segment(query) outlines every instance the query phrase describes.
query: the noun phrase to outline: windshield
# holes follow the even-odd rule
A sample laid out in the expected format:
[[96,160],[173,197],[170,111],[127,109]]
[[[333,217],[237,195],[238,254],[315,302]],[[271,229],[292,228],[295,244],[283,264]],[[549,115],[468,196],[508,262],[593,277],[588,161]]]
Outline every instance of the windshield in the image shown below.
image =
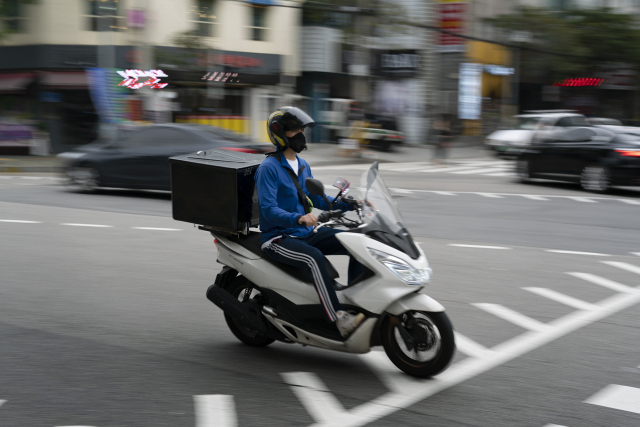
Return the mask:
[[526,130],[532,130],[536,129],[541,119],[541,117],[518,117],[515,125],[515,129]]
[[419,257],[420,253],[405,227],[404,222],[398,208],[380,174],[377,161],[361,177],[361,183],[362,199],[366,202],[363,211],[363,222],[368,225],[362,230],[370,237],[406,253],[414,259]]

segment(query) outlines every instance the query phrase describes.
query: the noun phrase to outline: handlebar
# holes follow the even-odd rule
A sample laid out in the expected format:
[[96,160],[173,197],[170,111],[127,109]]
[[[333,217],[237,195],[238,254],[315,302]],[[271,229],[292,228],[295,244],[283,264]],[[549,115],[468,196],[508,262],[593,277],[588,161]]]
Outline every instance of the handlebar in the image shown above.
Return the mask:
[[330,210],[332,211],[328,211],[321,213],[318,217],[318,223],[322,223],[326,222],[331,219],[335,218],[339,218],[343,216],[345,214],[340,210]]

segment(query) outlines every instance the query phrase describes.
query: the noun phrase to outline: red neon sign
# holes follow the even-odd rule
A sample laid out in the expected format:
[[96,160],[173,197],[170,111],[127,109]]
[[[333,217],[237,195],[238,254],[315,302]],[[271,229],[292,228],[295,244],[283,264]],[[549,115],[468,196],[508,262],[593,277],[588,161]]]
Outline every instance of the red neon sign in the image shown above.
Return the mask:
[[553,86],[573,87],[592,86],[600,86],[608,80],[607,79],[601,78],[568,78],[555,83],[554,81]]

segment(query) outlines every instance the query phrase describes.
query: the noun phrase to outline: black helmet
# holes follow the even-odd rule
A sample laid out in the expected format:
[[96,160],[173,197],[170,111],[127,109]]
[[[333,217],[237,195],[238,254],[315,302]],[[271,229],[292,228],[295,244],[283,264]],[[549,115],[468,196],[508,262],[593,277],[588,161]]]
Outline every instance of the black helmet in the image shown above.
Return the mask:
[[285,106],[278,109],[270,115],[267,124],[267,129],[270,140],[279,150],[286,150],[289,146],[289,142],[284,131],[294,130],[302,128],[315,126],[314,120],[302,110],[296,107]]

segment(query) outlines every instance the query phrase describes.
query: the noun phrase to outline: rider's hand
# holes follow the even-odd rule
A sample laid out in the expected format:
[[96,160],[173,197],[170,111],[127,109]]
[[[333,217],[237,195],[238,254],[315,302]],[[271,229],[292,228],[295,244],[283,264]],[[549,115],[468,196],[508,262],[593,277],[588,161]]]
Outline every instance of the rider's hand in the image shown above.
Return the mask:
[[298,224],[302,225],[311,226],[316,226],[318,222],[318,218],[312,213],[310,213],[305,215],[298,218]]
[[362,207],[367,206],[373,210],[375,210],[374,205],[369,201],[365,201],[363,198],[362,200],[358,200],[358,206]]

